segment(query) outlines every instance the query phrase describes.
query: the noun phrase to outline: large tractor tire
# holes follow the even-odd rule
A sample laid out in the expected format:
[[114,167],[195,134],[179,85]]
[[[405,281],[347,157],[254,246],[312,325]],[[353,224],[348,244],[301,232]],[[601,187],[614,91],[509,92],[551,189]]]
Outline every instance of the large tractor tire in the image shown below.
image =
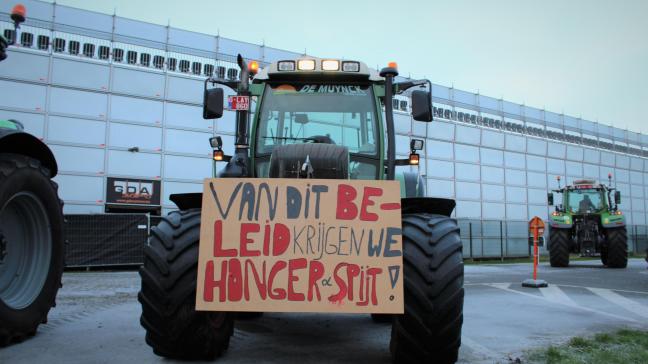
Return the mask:
[[571,238],[570,235],[570,230],[566,229],[561,229],[555,228],[550,230],[550,247],[549,251],[550,259],[550,265],[553,267],[566,267],[569,265],[570,243]]
[[183,211],[176,211],[163,218],[157,226],[152,228],[149,243],[144,249],[144,264],[140,271],[142,286],[138,298],[142,305],[141,325],[146,329],[146,342],[152,347],[155,354],[169,358],[188,360],[212,360],[220,355],[228,348],[230,337],[233,333],[235,314],[228,312],[200,312],[195,310],[195,303],[201,211],[198,209]]
[[441,215],[422,213],[403,214],[402,223],[404,278],[404,293],[405,311],[403,315],[396,315],[393,321],[390,348],[393,360],[398,363],[456,363],[461,342],[461,331],[463,320],[463,302],[464,298],[463,279],[464,270],[462,256],[462,245],[456,220]]
[[627,242],[627,233],[625,227],[606,229],[605,233],[607,241],[607,266],[611,268],[626,268],[628,259]]
[[55,304],[55,297],[60,286],[64,263],[64,248],[62,203],[57,194],[58,185],[50,179],[50,171],[37,160],[22,155],[3,153],[0,157],[0,347],[17,342],[35,334],[39,324],[46,322],[48,313]]

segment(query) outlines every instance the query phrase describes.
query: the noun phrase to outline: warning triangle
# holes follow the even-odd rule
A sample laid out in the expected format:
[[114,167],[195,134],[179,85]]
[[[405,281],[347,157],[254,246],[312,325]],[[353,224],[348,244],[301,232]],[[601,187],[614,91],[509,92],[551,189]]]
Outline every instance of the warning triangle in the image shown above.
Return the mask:
[[388,269],[389,272],[392,289],[394,289],[395,286],[397,281],[398,281],[400,270],[400,266],[389,266]]

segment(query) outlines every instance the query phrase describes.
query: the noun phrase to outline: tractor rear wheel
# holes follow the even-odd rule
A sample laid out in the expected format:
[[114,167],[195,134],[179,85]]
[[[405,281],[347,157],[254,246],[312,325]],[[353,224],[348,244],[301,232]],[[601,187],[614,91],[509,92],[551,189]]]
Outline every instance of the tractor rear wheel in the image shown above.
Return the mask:
[[149,243],[144,249],[144,264],[140,271],[142,286],[138,298],[142,305],[141,325],[146,329],[146,342],[152,347],[155,354],[169,358],[189,360],[212,360],[222,354],[228,347],[233,330],[234,314],[229,312],[200,312],[195,310],[195,304],[201,212],[198,208],[193,210],[172,212],[156,226],[152,228]]
[[35,334],[39,324],[46,322],[48,313],[55,304],[55,297],[60,286],[64,263],[64,251],[62,201],[57,196],[58,185],[50,179],[50,171],[37,160],[23,155],[3,153],[0,156],[0,347],[23,340]]
[[463,320],[463,304],[464,303],[462,245],[456,220],[441,215],[422,213],[403,214],[402,222],[404,281],[404,294],[405,310],[403,315],[394,315],[390,347],[393,360],[398,363],[456,363],[461,342],[461,331]]
[[626,268],[627,266],[628,255],[627,246],[627,232],[625,227],[606,229],[607,249],[607,266],[611,268]]
[[550,247],[549,251],[550,255],[550,265],[553,267],[567,267],[569,264],[570,242],[570,230],[566,229],[561,229],[555,228],[550,230]]

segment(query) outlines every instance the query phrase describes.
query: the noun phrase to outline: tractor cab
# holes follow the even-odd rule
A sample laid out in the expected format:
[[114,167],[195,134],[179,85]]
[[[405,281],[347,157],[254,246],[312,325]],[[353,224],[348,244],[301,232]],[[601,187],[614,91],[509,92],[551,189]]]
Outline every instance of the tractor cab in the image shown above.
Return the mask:
[[566,188],[563,194],[564,208],[572,214],[593,214],[608,208],[608,203],[606,194],[606,190],[604,186],[596,186],[594,180],[577,180],[571,188]]

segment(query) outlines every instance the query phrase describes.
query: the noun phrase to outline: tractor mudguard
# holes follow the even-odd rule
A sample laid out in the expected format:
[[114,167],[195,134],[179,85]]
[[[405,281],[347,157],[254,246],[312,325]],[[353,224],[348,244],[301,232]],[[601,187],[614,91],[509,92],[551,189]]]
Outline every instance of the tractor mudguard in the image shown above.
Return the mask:
[[177,194],[171,194],[169,198],[180,210],[187,210],[197,208],[202,208],[202,193],[181,193]]
[[0,128],[0,153],[11,153],[23,155],[39,160],[50,172],[50,178],[54,177],[58,172],[58,167],[54,155],[47,145],[37,138],[30,134],[17,130],[5,128]]
[[410,197],[425,197],[425,183],[424,179],[420,176],[418,172],[414,172],[404,171],[396,174],[396,180],[400,181],[401,193],[401,198]]
[[412,213],[426,213],[437,214],[450,217],[456,205],[455,201],[451,199],[426,197],[408,197],[404,198],[401,198],[401,214]]

